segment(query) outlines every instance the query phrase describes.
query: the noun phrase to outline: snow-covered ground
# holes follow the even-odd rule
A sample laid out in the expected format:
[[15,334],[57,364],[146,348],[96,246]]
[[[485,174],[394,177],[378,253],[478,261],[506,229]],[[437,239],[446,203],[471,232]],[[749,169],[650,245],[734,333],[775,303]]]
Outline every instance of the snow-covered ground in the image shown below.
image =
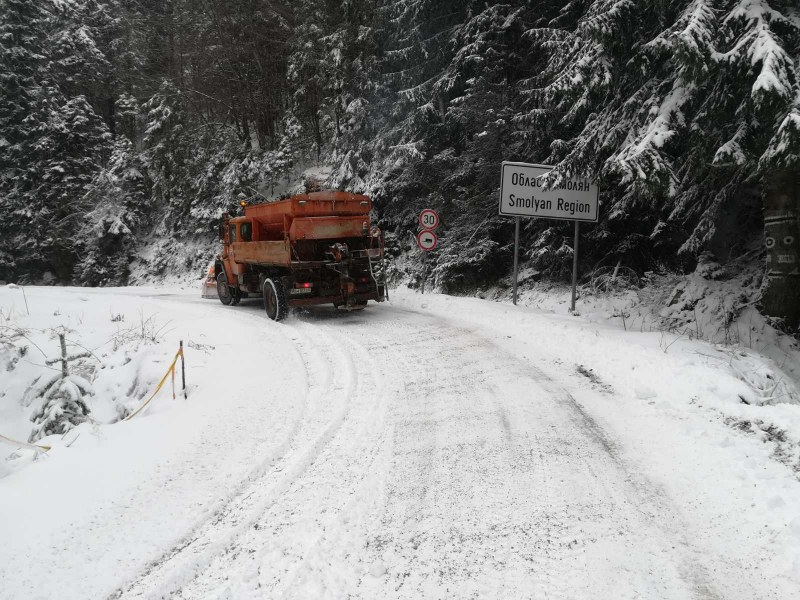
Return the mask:
[[[42,348],[42,357],[32,346],[0,375],[0,434],[26,440],[35,403],[25,391],[55,347],[46,330],[60,325],[72,328],[70,339],[93,351],[93,422],[41,441],[54,446],[46,455],[2,445],[0,469],[0,595],[4,598],[464,598],[665,598],[784,599],[800,595],[800,406],[780,401],[762,406],[767,381],[780,381],[790,395],[796,392],[777,364],[748,348],[717,346],[666,333],[626,330],[589,319],[474,299],[395,291],[390,302],[350,314],[323,308],[300,312],[279,324],[269,321],[255,299],[234,308],[200,298],[197,289],[80,289],[27,287],[28,317],[21,289],[0,288],[2,317]],[[186,344],[188,400],[163,390],[142,416],[110,424],[138,404],[160,378],[182,338]],[[140,340],[128,329],[150,317],[164,329],[151,340]]]

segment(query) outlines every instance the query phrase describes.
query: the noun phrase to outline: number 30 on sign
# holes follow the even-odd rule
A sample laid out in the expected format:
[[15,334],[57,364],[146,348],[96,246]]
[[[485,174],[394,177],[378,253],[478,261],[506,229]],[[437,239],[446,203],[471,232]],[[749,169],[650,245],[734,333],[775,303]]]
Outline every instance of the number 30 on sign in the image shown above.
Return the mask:
[[437,228],[440,221],[438,213],[432,209],[425,209],[421,211],[419,217],[419,221],[420,225],[423,230],[433,230]]

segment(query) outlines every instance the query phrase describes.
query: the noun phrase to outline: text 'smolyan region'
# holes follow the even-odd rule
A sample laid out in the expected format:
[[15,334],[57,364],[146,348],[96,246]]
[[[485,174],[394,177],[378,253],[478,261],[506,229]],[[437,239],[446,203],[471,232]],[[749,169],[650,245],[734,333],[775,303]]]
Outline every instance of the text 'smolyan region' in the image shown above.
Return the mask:
[[504,162],[502,166],[500,214],[510,216],[521,216],[596,222],[598,218],[598,185],[584,178],[570,178],[549,189],[545,189],[547,182],[546,175],[554,168],[551,166],[522,163]]

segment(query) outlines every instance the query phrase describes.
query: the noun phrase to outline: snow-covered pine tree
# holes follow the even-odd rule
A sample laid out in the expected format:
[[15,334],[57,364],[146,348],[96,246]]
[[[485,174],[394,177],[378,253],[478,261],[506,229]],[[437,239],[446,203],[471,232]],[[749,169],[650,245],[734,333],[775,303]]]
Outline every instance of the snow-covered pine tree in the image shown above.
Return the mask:
[[112,117],[111,94],[112,67],[109,58],[111,54],[110,39],[116,26],[107,4],[96,0],[81,0],[76,2],[54,4],[48,18],[52,32],[49,42],[50,71],[54,80],[64,95],[69,98],[83,96],[97,112],[108,119]]
[[472,3],[454,1],[410,0],[389,0],[381,5],[383,33],[386,37],[382,63],[384,83],[383,88],[388,94],[388,118],[379,134],[379,155],[386,156],[384,167],[392,168],[424,156],[424,133],[419,121],[425,121],[431,108],[437,111],[440,119],[448,101],[443,97],[433,97],[433,86],[457,50],[454,43],[455,35],[468,17]]
[[323,149],[330,153],[329,161],[338,167],[334,185],[361,189],[365,186],[358,176],[367,174],[369,166],[359,157],[358,150],[366,137],[361,129],[365,124],[363,118],[374,88],[376,72],[376,47],[374,21],[374,2],[367,0],[347,0],[343,2],[331,2],[327,0],[307,0],[294,4],[297,23],[291,40],[293,49],[288,57],[288,84],[293,93],[284,128],[286,136],[282,144],[296,153],[299,158],[303,156],[319,161]]
[[76,426],[87,421],[91,410],[84,397],[94,393],[91,384],[84,378],[69,372],[69,363],[93,356],[87,351],[68,354],[66,338],[67,331],[64,327],[53,330],[53,337],[58,338],[60,345],[60,356],[46,361],[47,365],[60,364],[60,372],[41,388],[38,395],[42,400],[41,406],[30,416],[34,426],[29,438],[30,443],[50,435],[66,433]]
[[432,273],[439,284],[450,290],[492,279],[509,257],[507,222],[497,217],[495,203],[486,201],[496,193],[499,162],[505,157],[512,157],[519,144],[512,118],[520,109],[521,100],[516,82],[537,68],[537,61],[522,38],[526,13],[524,7],[498,3],[432,4],[423,1],[389,3],[384,9],[390,47],[384,52],[385,83],[381,91],[389,108],[373,145],[373,161],[379,165],[380,178],[371,186],[380,200],[385,226],[395,229],[406,245],[411,238],[404,232],[415,227],[417,211],[425,205],[441,210],[445,224],[439,231],[444,244],[433,254],[438,264]]
[[74,269],[74,281],[81,285],[125,285],[128,279],[136,241],[135,234],[147,223],[150,206],[148,200],[146,182],[142,171],[146,171],[140,154],[135,152],[131,143],[125,136],[118,136],[114,144],[108,167],[97,174],[87,193],[87,204],[91,207],[77,226],[76,243],[78,261]]
[[378,3],[374,21],[379,74],[374,76],[373,91],[366,98],[354,100],[347,108],[349,129],[340,139],[334,157],[336,165],[332,182],[338,186],[366,188],[378,198],[386,227],[401,230],[410,228],[415,208],[422,200],[419,187],[428,188],[421,180],[414,184],[416,168],[426,169],[427,138],[432,121],[441,124],[443,104],[432,97],[433,86],[455,52],[452,41],[459,25],[466,19],[470,3],[423,0],[386,0]]
[[496,197],[499,160],[518,157],[514,154],[520,145],[513,119],[519,113],[523,99],[516,83],[539,68],[536,56],[529,53],[529,44],[522,39],[527,17],[525,9],[503,3],[477,8],[467,21],[459,27],[453,38],[454,56],[433,85],[430,130],[439,144],[431,161],[437,163],[438,179],[430,178],[430,185],[437,186],[436,195],[430,197],[429,202],[436,202],[447,225],[440,235],[442,243],[434,273],[435,280],[445,289],[453,290],[487,281],[503,269],[502,262],[510,257],[508,243],[509,220],[498,216],[496,204],[486,199]]
[[551,152],[542,160],[556,164],[562,173],[584,173],[601,178],[606,188],[603,224],[592,233],[594,245],[605,255],[622,258],[646,268],[657,252],[663,259],[676,251],[689,258],[698,254],[712,239],[721,208],[741,197],[744,189],[759,182],[762,164],[798,153],[791,145],[797,92],[798,18],[791,2],[752,0],[694,0],[661,4],[659,10],[643,11],[629,0],[596,0],[581,8],[578,3],[567,3],[561,16],[545,27],[532,28],[528,33],[540,51],[548,53],[548,68],[527,83],[528,109],[517,121],[532,130],[546,122],[556,124],[551,130]]
[[45,264],[53,269],[59,280],[68,281],[71,277],[75,259],[75,236],[86,213],[92,209],[87,194],[96,175],[108,159],[110,151],[110,135],[105,125],[82,95],[66,100],[55,87],[43,86],[38,89],[38,111],[34,114],[37,121],[33,127],[35,138],[28,168],[31,172],[32,187],[25,196],[26,210],[20,233],[24,239],[22,249],[27,255],[20,260],[29,261],[35,256],[41,256]]
[[149,177],[152,182],[151,194],[156,202],[162,206],[168,206],[171,202],[180,200],[180,186],[187,181],[186,162],[189,157],[189,150],[186,146],[185,130],[187,126],[184,94],[170,81],[164,80],[159,89],[143,106],[146,116],[143,144],[148,154]]
[[297,16],[299,20],[292,39],[292,51],[288,57],[287,76],[292,89],[291,106],[287,116],[292,125],[286,128],[286,132],[291,136],[292,143],[289,149],[302,160],[303,156],[313,157],[319,162],[321,155],[323,142],[330,138],[331,120],[327,118],[329,99],[327,95],[331,77],[329,49],[329,31],[325,30],[331,16],[324,13],[326,3],[315,0],[305,0],[297,4]]
[[[46,270],[84,283],[123,282],[135,238],[146,238],[155,226],[211,242],[213,218],[239,194],[270,193],[286,175],[319,154],[333,166],[330,185],[373,193],[384,225],[409,249],[417,210],[426,204],[441,209],[445,218],[435,277],[458,286],[493,280],[510,265],[511,223],[494,215],[499,161],[506,159],[557,163],[561,173],[578,172],[598,176],[604,185],[602,223],[584,228],[588,262],[618,260],[644,271],[660,260],[691,266],[695,255],[711,247],[740,252],[714,232],[722,215],[758,225],[760,185],[771,170],[796,166],[800,139],[800,93],[798,89],[798,9],[794,0],[666,0],[646,5],[628,0],[557,0],[495,2],[411,0],[209,0],[199,5],[189,0],[75,0],[70,2],[3,0],[0,27],[0,208],[7,217],[0,225],[0,279],[39,278]],[[572,251],[568,225],[532,220],[525,223],[522,239],[534,267],[555,276],[568,270]],[[168,234],[157,265],[165,267],[182,241]]]
[[37,278],[48,271],[63,282],[70,278],[74,261],[73,242],[75,219],[81,215],[87,187],[108,155],[109,141],[108,129],[83,96],[67,97],[60,88],[55,75],[62,68],[54,62],[51,41],[59,34],[58,23],[53,14],[25,3],[10,0],[0,16],[0,73],[9,90],[0,100],[0,124],[5,147],[0,162],[0,196],[5,218],[0,226],[5,229],[0,250],[8,259],[5,277]]
[[20,0],[4,0],[0,12],[0,117],[0,212],[5,216],[0,222],[0,280],[12,280],[25,271],[15,263],[18,258],[16,232],[20,222],[19,215],[25,209],[23,196],[30,185],[25,167],[29,155],[33,137],[28,119],[35,101],[36,76],[45,58],[43,54],[43,32],[45,15],[39,4]]

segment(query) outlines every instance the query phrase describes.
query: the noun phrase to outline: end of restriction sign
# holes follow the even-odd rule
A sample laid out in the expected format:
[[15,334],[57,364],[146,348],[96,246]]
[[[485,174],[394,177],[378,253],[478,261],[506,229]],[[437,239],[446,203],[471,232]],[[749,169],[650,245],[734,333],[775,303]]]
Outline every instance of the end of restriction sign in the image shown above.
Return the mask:
[[428,251],[432,250],[436,247],[438,243],[438,239],[434,232],[427,230],[423,230],[417,234],[417,243],[420,249],[424,251]]

